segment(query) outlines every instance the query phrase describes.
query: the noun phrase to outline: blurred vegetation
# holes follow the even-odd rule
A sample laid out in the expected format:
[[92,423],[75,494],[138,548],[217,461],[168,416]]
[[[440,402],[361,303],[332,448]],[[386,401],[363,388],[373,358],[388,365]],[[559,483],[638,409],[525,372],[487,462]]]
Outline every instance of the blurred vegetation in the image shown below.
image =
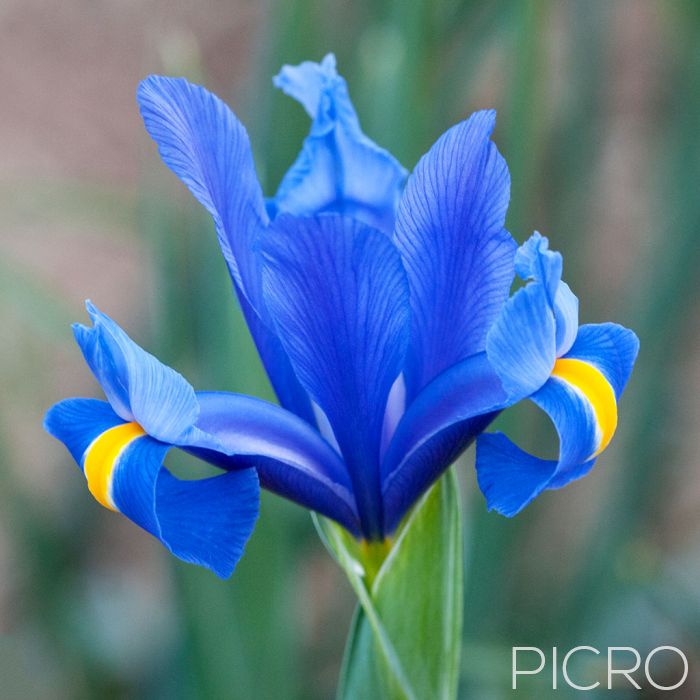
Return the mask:
[[[685,649],[695,676],[670,699],[700,697],[700,538],[700,481],[696,472],[699,372],[696,269],[700,263],[700,138],[700,14],[693,0],[535,0],[524,2],[461,0],[363,1],[270,0],[257,20],[253,68],[231,104],[249,128],[260,176],[270,195],[294,158],[309,126],[302,108],[271,88],[278,67],[335,52],[366,132],[410,168],[441,132],[476,108],[497,107],[500,116],[495,139],[512,169],[512,201],[507,225],[519,242],[538,227],[565,256],[565,277],[580,298],[583,322],[613,319],[637,330],[643,348],[621,411],[619,434],[591,477],[563,491],[545,495],[512,522],[486,512],[467,455],[463,477],[467,502],[466,614],[461,697],[487,700],[510,697],[510,647],[634,646],[643,651],[665,643]],[[0,320],[8,331],[0,344],[3,371],[0,442],[0,698],[331,698],[353,603],[350,592],[321,550],[306,512],[266,494],[259,524],[235,576],[227,584],[139,543],[141,536],[92,505],[58,445],[36,453],[60,465],[66,480],[41,490],[41,464],[26,475],[21,447],[39,439],[40,415],[67,390],[59,378],[73,352],[67,324],[83,313],[33,268],[24,268],[9,255],[0,255]],[[89,210],[92,226],[117,222],[126,233],[112,244],[132,247],[135,239],[147,254],[138,269],[149,281],[124,278],[147,291],[132,335],[203,388],[219,388],[272,397],[236,304],[210,223],[159,163],[153,149],[144,155],[139,195],[126,203],[123,191],[57,183],[50,196],[28,187],[20,194],[6,186],[0,193],[2,219],[36,214],[32,198],[54,205],[52,215],[69,224]],[[536,412],[518,408],[500,419],[500,427],[536,452],[556,438]],[[207,66],[194,50],[143,70],[177,72],[207,82]],[[604,678],[605,668],[588,659],[573,675]],[[549,689],[535,681],[517,697],[546,698]],[[21,441],[13,433],[17,414],[32,422]],[[603,697],[628,698],[623,689]]]

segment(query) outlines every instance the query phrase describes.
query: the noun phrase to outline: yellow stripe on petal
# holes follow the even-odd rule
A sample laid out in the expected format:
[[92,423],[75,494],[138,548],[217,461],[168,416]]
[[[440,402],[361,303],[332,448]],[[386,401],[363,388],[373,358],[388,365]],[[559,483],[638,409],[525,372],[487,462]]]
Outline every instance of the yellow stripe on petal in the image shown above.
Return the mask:
[[110,510],[117,511],[110,494],[113,471],[120,455],[132,441],[146,434],[139,424],[131,422],[116,426],[105,431],[94,440],[86,451],[83,464],[84,473],[86,477],[89,490],[98,502]]
[[597,421],[599,438],[598,446],[591,458],[598,456],[609,445],[617,426],[617,404],[614,390],[603,374],[595,367],[586,361],[570,358],[563,358],[556,361],[552,372],[552,376],[562,379],[580,391],[590,403]]

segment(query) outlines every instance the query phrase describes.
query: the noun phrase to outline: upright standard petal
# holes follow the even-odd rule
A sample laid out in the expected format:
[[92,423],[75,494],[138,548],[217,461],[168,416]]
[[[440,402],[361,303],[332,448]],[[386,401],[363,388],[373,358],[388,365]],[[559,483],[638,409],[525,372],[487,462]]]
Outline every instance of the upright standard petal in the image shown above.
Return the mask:
[[391,154],[378,146],[362,133],[356,113],[349,97],[345,80],[337,74],[334,55],[329,54],[319,63],[305,62],[297,66],[284,66],[274,80],[274,85],[302,104],[313,121],[310,132],[297,159],[283,179],[274,198],[270,204],[272,210],[298,215],[316,214],[322,212],[335,212],[359,219],[388,233],[392,231],[401,189],[407,173]]
[[407,511],[420,496],[474,440],[510,401],[484,352],[472,356],[451,367],[436,378],[421,391],[401,419],[382,463],[382,480],[386,528],[389,533],[396,528]]
[[487,111],[477,113],[446,132],[420,161],[409,179],[399,207],[395,237],[405,263],[410,284],[413,326],[407,369],[408,394],[411,398],[432,379],[450,366],[484,349],[487,332],[507,297],[513,277],[513,261],[516,245],[504,225],[510,190],[510,178],[506,164],[490,138],[495,122],[495,112]]
[[398,252],[386,235],[358,221],[335,215],[321,215],[313,218],[278,217],[263,243],[265,300],[278,329],[278,333],[301,382],[329,419],[336,439],[348,465],[364,535],[369,538],[380,537],[383,533],[379,468],[379,455],[383,418],[389,392],[403,365],[409,330],[408,286]]
[[124,420],[137,422],[152,436],[164,442],[175,442],[183,438],[184,433],[194,425],[200,409],[193,388],[182,376],[134,343],[117,324],[88,301],[86,306],[93,323],[92,328],[78,324],[74,324],[74,335],[92,372],[102,387],[114,411]]
[[255,470],[248,468],[201,480],[181,481],[172,476],[161,464],[171,446],[147,435],[137,423],[124,421],[104,402],[85,399],[68,399],[56,405],[48,412],[45,422],[47,431],[66,445],[84,472],[90,492],[105,507],[123,514],[161,541],[173,554],[186,561],[207,567],[223,578],[232,573],[254,526],[258,511],[259,487]]
[[502,433],[478,437],[476,467],[479,484],[490,508],[508,516],[515,515],[546,488],[559,488],[584,475],[592,468],[598,455],[607,447],[617,427],[617,404],[636,357],[639,342],[633,332],[613,324],[602,324],[598,326],[583,326],[570,351],[555,362],[551,377],[530,399],[551,417],[559,435],[560,449],[558,461],[542,460],[524,452],[510,442]]
[[185,80],[151,76],[142,82],[138,91],[138,100],[146,129],[157,144],[164,163],[177,175],[212,216],[221,248],[237,290],[240,302],[252,335],[280,402],[303,417],[311,419],[311,409],[308,397],[300,386],[276,337],[270,329],[261,297],[261,274],[259,257],[255,249],[256,240],[268,222],[261,189],[256,175],[248,137],[244,128],[228,107],[218,98],[201,87],[189,83]]
[[214,221],[220,245],[232,276],[238,287],[255,309],[260,312],[260,274],[259,263],[253,250],[255,240],[267,222],[263,196],[256,174],[248,137],[244,127],[229,108],[220,99],[203,88],[180,78],[151,76],[140,83],[137,98],[146,129],[158,146],[162,160],[183,182],[211,215]]

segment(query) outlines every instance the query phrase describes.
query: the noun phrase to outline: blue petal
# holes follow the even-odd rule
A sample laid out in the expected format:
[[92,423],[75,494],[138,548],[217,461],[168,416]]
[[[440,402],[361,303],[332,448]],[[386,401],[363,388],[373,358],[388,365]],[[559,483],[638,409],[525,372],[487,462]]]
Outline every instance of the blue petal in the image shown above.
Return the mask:
[[522,280],[533,280],[541,283],[545,289],[549,306],[553,308],[555,295],[562,276],[563,260],[560,253],[548,250],[548,239],[535,231],[525,243],[518,248],[515,257],[515,272]]
[[580,327],[575,342],[565,357],[584,360],[589,362],[601,371],[608,380],[613,388],[617,398],[622,394],[630,375],[639,350],[639,340],[634,332],[617,324],[611,323],[587,324]]
[[[259,487],[255,470],[249,468],[198,481],[178,481],[161,465],[170,446],[143,434],[128,441],[113,463],[105,466],[110,475],[110,498],[116,509],[156,537],[180,559],[210,568],[221,577],[230,575],[253,528],[258,511]],[[68,399],[57,404],[48,411],[44,424],[48,432],[65,444],[83,470],[88,451],[106,431],[125,424],[106,402],[90,399]],[[211,447],[218,443],[210,440],[202,443]]]
[[552,479],[557,467],[557,461],[539,459],[525,452],[516,446],[502,433],[480,435],[477,440],[477,475],[479,486],[486,499],[489,510],[495,510],[501,514],[510,517],[518,513],[543,491]]
[[526,397],[543,385],[550,375],[555,361],[571,348],[578,330],[578,300],[561,278],[563,262],[559,253],[548,250],[548,240],[536,231],[517,251],[515,258],[515,270],[519,277],[529,282],[524,288],[517,291],[504,305],[487,336],[486,347],[489,358],[513,401]]
[[114,502],[119,511],[156,537],[174,554],[182,560],[209,568],[222,578],[230,576],[242,554],[244,546],[251,534],[258,514],[259,494],[258,478],[254,469],[227,472],[219,476],[193,481],[181,481],[173,477],[161,464],[171,446],[145,436],[133,441],[122,453],[114,470],[111,493]]
[[[514,515],[545,489],[560,488],[588,473],[594,465],[601,445],[601,433],[592,404],[581,390],[554,374],[530,399],[550,416],[559,434],[560,448],[558,461],[541,460],[522,451],[501,434],[480,436],[477,441],[477,476],[490,508],[508,516]],[[639,349],[639,341],[633,332],[616,324],[606,323],[581,326],[574,342],[564,359],[582,360],[598,370],[611,386],[617,403],[629,377]]]
[[507,301],[487,336],[486,351],[489,359],[509,395],[514,402],[531,394],[542,386],[550,376],[556,359],[556,330],[555,319],[547,300],[545,285],[538,283],[531,283],[519,290]]
[[285,408],[313,424],[315,420],[309,396],[295,375],[289,359],[278,337],[261,318],[244,297],[238,297],[242,310],[259,355],[280,404]]
[[409,179],[399,207],[396,229],[396,241],[405,262],[411,289],[411,303],[413,311],[413,332],[407,370],[408,395],[411,399],[422,387],[446,368],[484,349],[486,335],[508,294],[513,277],[513,259],[516,245],[503,226],[509,198],[510,178],[505,161],[489,138],[495,124],[495,112],[477,112],[443,134],[419,163]]
[[305,418],[312,417],[308,397],[300,386],[276,337],[270,330],[261,296],[261,274],[259,257],[254,248],[259,233],[268,223],[261,190],[256,175],[248,138],[244,128],[225,104],[209,92],[184,80],[152,76],[141,83],[138,98],[146,129],[158,145],[162,159],[187,186],[213,217],[220,245],[238,292],[239,299],[256,345],[281,403]]
[[578,300],[567,284],[561,281],[563,262],[561,254],[548,250],[548,239],[535,231],[530,238],[517,250],[515,261],[516,274],[524,280],[532,280],[543,285],[546,293],[547,304],[554,313],[556,321],[556,353],[559,358],[568,351],[575,340],[578,329]]
[[302,104],[313,121],[310,134],[305,141],[301,152],[282,181],[272,203],[273,210],[299,215],[332,211],[357,218],[388,233],[392,230],[401,189],[407,172],[389,152],[379,147],[362,133],[358,119],[349,97],[345,80],[337,74],[334,55],[328,54],[321,63],[305,62],[297,66],[284,66],[273,84]]
[[234,281],[256,310],[260,312],[260,276],[259,261],[253,251],[254,242],[267,219],[262,193],[256,174],[249,142],[245,129],[228,107],[218,98],[201,87],[191,84],[184,79],[150,76],[140,84],[137,97],[146,129],[158,146],[162,160],[183,182],[211,215],[214,221],[220,245]]
[[70,398],[53,405],[44,418],[44,428],[52,436],[64,443],[76,462],[81,465],[85,452],[93,441],[105,431],[123,422],[107,402],[95,399],[79,398]]
[[559,488],[587,473],[593,466],[595,459],[590,459],[597,449],[597,422],[591,406],[579,392],[564,382],[552,378],[532,396],[532,401],[548,414],[557,429],[560,445],[558,461],[540,459],[524,452],[514,445],[502,434],[480,436],[477,440],[476,469],[479,485],[486,498],[489,509],[510,517],[518,513],[546,488]]
[[556,326],[556,344],[557,358],[565,355],[571,348],[577,336],[579,329],[578,315],[579,309],[579,301],[565,282],[560,282],[555,294],[554,302],[554,306]]
[[220,443],[228,456],[200,450],[188,450],[209,461],[225,468],[239,468],[243,464],[257,467],[261,483],[265,488],[335,520],[355,534],[359,531],[358,518],[348,471],[339,455],[307,422],[273,404],[252,397],[219,392],[200,392],[196,395],[202,408],[197,426]]
[[497,377],[483,352],[466,359],[442,373],[422,390],[401,419],[382,463],[382,473],[386,529],[390,532],[396,528],[404,515],[422,494],[509,402]]
[[364,534],[369,537],[381,536],[381,501],[378,464],[383,418],[389,392],[403,365],[409,329],[408,287],[399,254],[387,236],[358,221],[334,215],[322,215],[314,218],[300,219],[288,216],[279,217],[262,245],[265,260],[264,289],[267,306],[276,322],[279,335],[301,382],[328,418],[349,468]]
[[165,442],[175,443],[195,423],[199,410],[194,390],[182,376],[136,345],[113,320],[98,310],[90,301],[85,304],[94,325],[90,328],[76,324],[74,328],[75,337],[91,370],[102,387],[114,411],[125,421],[135,420],[152,436]]
[[[306,61],[296,66],[284,65],[279,74],[273,78],[274,85],[303,106],[310,118],[314,120],[318,114],[321,102],[327,92],[346,83],[337,73],[335,55],[329,52],[320,63]],[[354,110],[349,100],[343,100],[337,105],[338,111],[343,111],[345,120],[357,120]]]

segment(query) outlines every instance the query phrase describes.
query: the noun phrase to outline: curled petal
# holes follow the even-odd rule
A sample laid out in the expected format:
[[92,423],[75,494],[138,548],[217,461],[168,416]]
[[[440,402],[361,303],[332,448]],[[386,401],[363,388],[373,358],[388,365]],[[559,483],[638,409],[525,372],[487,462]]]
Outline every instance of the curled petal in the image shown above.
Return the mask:
[[515,515],[545,489],[562,487],[589,472],[599,455],[610,442],[617,426],[617,403],[632,368],[638,347],[637,338],[632,332],[614,324],[603,324],[595,326],[583,326],[569,353],[556,361],[551,378],[531,397],[532,401],[548,414],[557,429],[560,445],[559,460],[542,460],[524,452],[510,442],[503,434],[483,435],[478,438],[476,467],[479,484],[490,508],[508,516]]
[[69,399],[54,406],[47,414],[44,426],[52,435],[65,443],[84,472],[90,490],[98,501],[108,508],[123,514],[155,537],[180,559],[209,568],[221,577],[227,577],[233,572],[257,519],[259,496],[258,478],[254,469],[244,469],[201,480],[183,481],[175,478],[163,466],[164,457],[172,446],[148,436],[138,424],[124,421],[104,402],[82,399]]
[[48,411],[44,420],[44,428],[49,434],[63,442],[78,465],[82,464],[83,456],[90,445],[98,436],[119,423],[119,418],[109,403],[97,399],[79,398],[70,398],[56,404]]
[[555,295],[561,279],[563,267],[563,260],[560,253],[548,249],[548,239],[536,231],[532,235],[517,251],[515,257],[515,272],[523,281],[533,280],[543,285],[549,306],[553,308]]
[[631,374],[639,349],[639,340],[634,332],[615,323],[604,323],[602,324],[587,324],[580,327],[575,342],[565,357],[587,361],[601,371],[612,386],[618,399],[621,395]]
[[336,71],[335,57],[330,53],[319,63],[305,62],[297,66],[284,66],[274,80],[274,85],[302,104],[313,121],[310,134],[305,141],[301,152],[283,179],[275,196],[270,205],[273,211],[299,215],[314,214],[322,212],[337,212],[363,221],[388,233],[392,230],[401,189],[407,172],[388,151],[379,147],[362,132],[344,80]]
[[532,236],[517,250],[515,261],[516,274],[524,280],[531,280],[542,285],[545,291],[548,306],[555,315],[556,325],[556,357],[564,355],[570,348],[576,337],[578,326],[578,300],[567,284],[562,281],[563,260],[560,253],[548,250],[548,239],[535,231]]

